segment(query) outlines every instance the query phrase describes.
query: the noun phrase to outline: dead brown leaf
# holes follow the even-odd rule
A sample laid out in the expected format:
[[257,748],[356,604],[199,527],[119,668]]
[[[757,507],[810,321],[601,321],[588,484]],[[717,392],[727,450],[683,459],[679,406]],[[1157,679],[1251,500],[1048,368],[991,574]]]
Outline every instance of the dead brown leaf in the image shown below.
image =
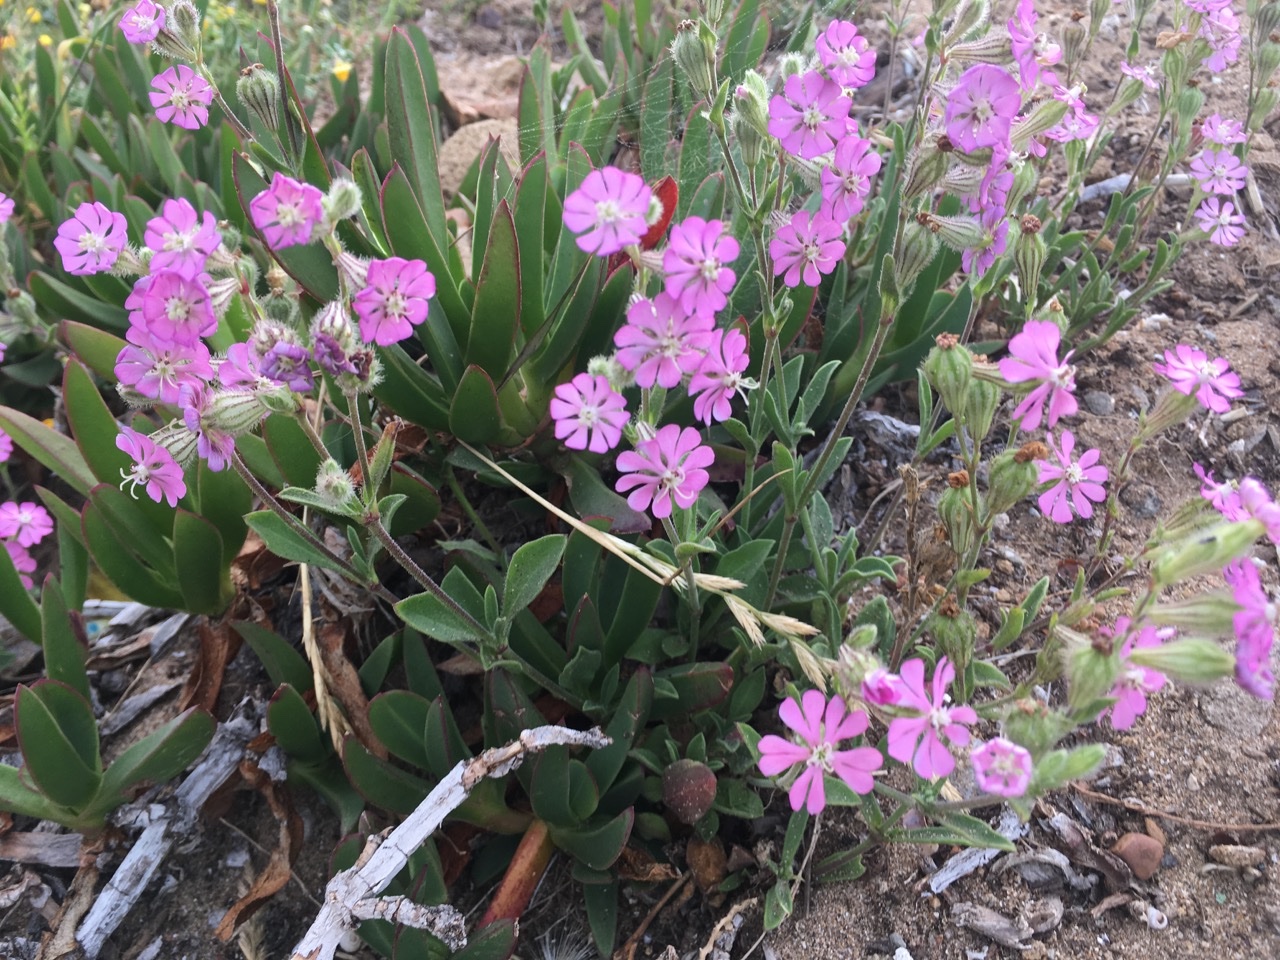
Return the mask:
[[80,867],[60,908],[50,922],[50,930],[43,939],[36,960],[57,960],[80,949],[76,939],[76,932],[80,922],[94,901],[96,884],[99,877],[99,871],[92,860]]
[[242,643],[241,636],[224,622],[212,626],[203,617],[198,626],[199,643],[196,663],[183,690],[178,707],[179,713],[194,705],[212,714],[216,704],[227,666],[239,650]]
[[643,883],[668,882],[677,879],[681,874],[670,864],[660,863],[646,850],[628,845],[623,850],[615,866],[621,879]]
[[686,858],[698,887],[703,894],[711,892],[722,882],[727,874],[726,867],[727,859],[723,846],[717,838],[709,842],[695,836],[690,838],[686,845]]
[[344,648],[350,628],[350,621],[339,621],[322,624],[317,632],[317,640],[324,666],[329,676],[331,693],[338,700],[357,739],[368,751],[381,759],[387,759],[387,750],[374,734],[368,715],[368,701],[363,691],[357,671],[346,655]]

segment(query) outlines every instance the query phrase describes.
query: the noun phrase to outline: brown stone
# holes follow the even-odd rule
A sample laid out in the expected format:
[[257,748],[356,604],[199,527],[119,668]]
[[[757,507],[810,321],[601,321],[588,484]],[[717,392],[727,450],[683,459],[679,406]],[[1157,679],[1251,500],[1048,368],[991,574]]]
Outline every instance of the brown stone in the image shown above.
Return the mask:
[[1154,838],[1142,833],[1131,832],[1121,836],[1112,847],[1111,851],[1128,865],[1136,877],[1141,880],[1148,880],[1157,872],[1164,854],[1164,845]]

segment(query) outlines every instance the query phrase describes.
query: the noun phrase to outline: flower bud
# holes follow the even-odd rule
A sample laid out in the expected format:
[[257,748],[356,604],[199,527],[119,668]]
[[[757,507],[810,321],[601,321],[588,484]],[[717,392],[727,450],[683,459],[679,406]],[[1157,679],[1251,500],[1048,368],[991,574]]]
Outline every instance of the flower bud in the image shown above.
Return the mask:
[[177,39],[180,45],[191,51],[191,55],[184,59],[196,59],[195,51],[200,49],[200,14],[195,5],[187,0],[178,0],[170,6],[166,20],[166,27],[162,34],[167,32]]
[[919,276],[932,262],[938,250],[939,242],[934,234],[928,228],[912,219],[904,227],[900,246],[894,251],[895,274],[896,285],[904,297],[909,296]]
[[213,428],[235,435],[251,431],[266,416],[267,410],[256,391],[232,390],[219,390],[213,394],[201,419]]
[[990,7],[988,0],[962,0],[962,5],[956,14],[950,30],[945,37],[943,43],[949,58],[955,46],[977,27],[987,24],[989,19]]
[[1247,124],[1249,132],[1254,133],[1261,129],[1262,125],[1272,114],[1280,103],[1280,90],[1270,87],[1266,87],[1257,91],[1254,107],[1249,115]]
[[301,408],[300,400],[297,394],[287,386],[274,386],[256,389],[256,395],[267,412],[292,415]]
[[1021,230],[1015,241],[1014,259],[1025,302],[1030,309],[1034,309],[1041,272],[1047,256],[1047,248],[1041,232],[1041,220],[1032,214],[1024,214],[1020,222]]
[[962,608],[949,596],[942,603],[937,612],[932,614],[926,619],[925,628],[933,637],[939,648],[961,671],[971,661],[977,632],[976,621],[972,614]]
[[1142,416],[1134,443],[1143,444],[1169,428],[1186,422],[1199,406],[1198,402],[1194,397],[1166,387],[1158,396],[1152,409]]
[[299,318],[300,310],[298,302],[294,297],[287,295],[269,295],[262,298],[261,304],[264,316],[279,327],[292,328]]
[[1268,37],[1280,27],[1280,2],[1271,2],[1264,4],[1260,4],[1252,15],[1256,35],[1262,37]]
[[714,65],[716,50],[714,34],[699,21],[683,20],[678,25],[676,35],[671,44],[671,55],[676,64],[685,75],[696,95],[701,99],[711,100],[714,96]]
[[963,414],[965,407],[965,399],[971,380],[973,361],[972,354],[969,348],[959,343],[959,338],[953,334],[943,334],[937,335],[935,344],[922,365],[926,376],[948,409],[956,414]]
[[235,296],[241,292],[242,287],[241,282],[236,276],[220,277],[206,285],[211,306],[216,316],[220,318],[224,316]]
[[[1261,86],[1265,86],[1280,65],[1280,44],[1268,41],[1261,44],[1254,58],[1259,77],[1255,82]],[[1275,9],[1280,12],[1280,4],[1273,3],[1266,6]],[[1260,32],[1259,36],[1270,36],[1269,32]]]
[[702,6],[708,22],[713,26],[718,24],[723,18],[725,10],[726,4],[725,0],[704,0]]
[[1122,78],[1114,100],[1108,107],[1106,111],[1106,117],[1114,117],[1141,97],[1146,89],[1145,85],[1140,81],[1127,75]]
[[185,466],[196,457],[198,445],[198,437],[179,420],[173,420],[150,435],[150,439],[168,451],[178,465]]
[[1062,712],[1050,710],[1046,704],[1028,696],[1014,702],[1004,721],[1004,735],[1009,739],[1027,748],[1037,757],[1049,750],[1077,725]]
[[768,138],[768,104],[770,99],[767,82],[757,71],[749,68],[733,94],[735,107],[734,112],[740,117],[740,121],[747,124],[762,138]]
[[362,200],[361,191],[354,181],[346,177],[339,177],[333,180],[327,193],[321,202],[327,219],[331,223],[336,223],[356,216],[361,209]]
[[1222,591],[1213,591],[1181,600],[1157,603],[1147,609],[1145,618],[1158,625],[1175,627],[1189,633],[1213,636],[1230,636],[1234,634],[1234,618],[1240,607],[1229,594]]
[[1104,707],[1098,702],[1112,690],[1119,673],[1117,652],[1111,638],[1101,634],[1096,635],[1092,640],[1066,627],[1058,626],[1056,631],[1064,641],[1068,684],[1068,703],[1077,721],[1093,720]]
[[1087,34],[1086,28],[1076,22],[1069,22],[1063,27],[1061,44],[1063,57],[1062,61],[1069,75],[1073,72],[1070,68],[1078,63],[1082,53]]
[[1191,536],[1186,540],[1163,551],[1151,565],[1151,574],[1156,586],[1169,586],[1190,578],[1217,572],[1233,561],[1248,554],[1264,528],[1258,521],[1249,520],[1241,522],[1222,522]]
[[780,86],[792,75],[802,75],[808,70],[809,58],[802,54],[794,52],[782,54],[777,63],[777,81]]
[[1039,172],[1033,164],[1016,156],[1010,159],[1010,165],[1014,172],[1013,182],[1006,198],[1006,207],[1010,210],[1016,209],[1023,199],[1033,193],[1039,185]]
[[730,114],[729,123],[730,130],[739,147],[745,166],[752,169],[760,163],[764,156],[765,139],[758,131],[752,122],[740,107]]
[[1001,65],[1008,63],[1012,55],[1010,38],[1007,32],[993,31],[983,37],[957,44],[947,50],[948,61],[964,64],[973,63],[985,63]]
[[[1031,441],[1016,450],[1005,450],[991,461],[989,469],[988,494],[988,508],[993,515],[1005,512],[1032,492],[1038,484],[1038,461],[1046,459],[1050,452],[1041,441]],[[975,385],[994,389],[993,385],[975,381]]]
[[1175,111],[1181,128],[1189,130],[1196,120],[1204,106],[1205,100],[1204,94],[1198,89],[1189,87],[1178,92],[1175,102]]
[[1056,98],[1048,98],[1037,103],[1030,111],[1024,119],[1014,124],[1011,130],[1011,141],[1015,150],[1025,150],[1028,143],[1033,137],[1042,135],[1060,123],[1065,116],[1069,108],[1067,103]]
[[1114,6],[1113,0],[1091,0],[1090,6],[1088,35],[1091,40],[1095,38],[1103,21],[1111,12]]
[[940,216],[926,212],[918,214],[918,220],[935,234],[946,245],[957,251],[972,249],[982,246],[986,240],[986,232],[978,218],[967,216]]
[[1235,670],[1235,657],[1217,644],[1209,640],[1194,637],[1173,640],[1155,647],[1137,647],[1129,653],[1129,662],[1159,671],[1169,677],[1184,682],[1207,684],[1228,676],[1232,676]]
[[348,513],[355,504],[356,496],[354,484],[348,473],[335,460],[331,458],[324,461],[318,469],[315,484],[315,493],[330,504],[333,513]]
[[279,130],[279,104],[280,98],[279,81],[273,72],[268,70],[260,63],[255,63],[242,70],[236,85],[237,100],[247,109],[273,134]]
[[977,513],[972,501],[966,471],[959,471],[948,478],[950,486],[939,498],[937,510],[953,550],[960,557],[966,556],[974,544],[976,539],[975,518]]
[[903,190],[903,199],[913,199],[922,195],[936,186],[944,178],[950,165],[949,155],[950,141],[946,143],[948,150],[942,150],[926,141],[914,148],[908,155],[907,172]]
[[160,31],[152,42],[152,49],[163,56],[180,61],[195,61],[197,56],[196,49],[174,30],[174,22],[171,17],[168,22],[168,26]]
[[986,380],[974,378],[966,397],[963,417],[966,427],[975,441],[981,442],[989,435],[1001,398],[1001,388],[996,384]]

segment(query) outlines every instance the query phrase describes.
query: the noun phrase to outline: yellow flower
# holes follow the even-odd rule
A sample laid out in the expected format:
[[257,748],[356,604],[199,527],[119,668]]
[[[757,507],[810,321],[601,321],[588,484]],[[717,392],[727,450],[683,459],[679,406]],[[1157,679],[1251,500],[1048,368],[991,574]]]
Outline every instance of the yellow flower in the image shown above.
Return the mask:
[[350,62],[339,60],[334,65],[332,69],[332,73],[340,82],[344,83],[348,80],[352,67]]
[[30,6],[26,8],[26,16],[29,23],[36,24],[42,22],[42,14],[35,8]]
[[49,47],[53,45],[53,40],[51,36],[47,34],[40,34],[38,38],[39,44],[44,47]]
[[[16,38],[11,35],[5,35],[0,41],[0,50],[6,50],[14,48],[16,45]],[[4,0],[0,0],[1,4]]]

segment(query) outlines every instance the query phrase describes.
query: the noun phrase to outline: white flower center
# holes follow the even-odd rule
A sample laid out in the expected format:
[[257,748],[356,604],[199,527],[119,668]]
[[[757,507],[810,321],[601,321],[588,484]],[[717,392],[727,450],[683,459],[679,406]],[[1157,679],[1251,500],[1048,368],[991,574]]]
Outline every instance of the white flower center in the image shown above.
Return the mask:
[[306,219],[296,202],[282,202],[277,205],[276,219],[279,225],[286,228],[300,225],[305,223]]
[[179,323],[184,322],[190,318],[192,305],[191,302],[181,297],[174,296],[167,299],[166,304],[166,315],[171,321]]
[[714,282],[718,276],[721,267],[718,259],[712,258],[708,258],[702,262],[701,266],[699,271],[703,279],[709,282]]
[[826,773],[834,772],[832,758],[834,751],[833,745],[824,741],[813,748],[812,752],[806,760],[806,766],[814,766],[819,767]]
[[1055,388],[1066,390],[1073,390],[1074,382],[1074,366],[1065,363],[1051,370],[1048,380]]
[[104,252],[107,248],[106,239],[104,235],[96,233],[92,231],[86,231],[79,238],[78,242],[81,252],[96,255]]
[[1067,482],[1070,486],[1074,486],[1084,481],[1083,471],[1078,463],[1073,462],[1066,468],[1064,476]]
[[394,289],[386,295],[384,303],[384,309],[387,314],[398,318],[403,317],[405,313],[407,304],[406,298],[398,289]]
[[188,94],[185,90],[175,89],[171,93],[171,104],[177,111],[184,111],[189,108],[191,104],[191,100]]
[[164,239],[163,248],[165,252],[183,251],[184,252],[188,251],[192,248],[194,241],[194,232],[187,232],[175,231],[165,235]]
[[594,406],[585,405],[580,408],[577,417],[579,423],[583,426],[590,428],[596,426],[599,421],[599,410]]
[[596,202],[595,208],[597,219],[602,223],[613,223],[623,218],[623,212],[616,200],[611,198]]
[[826,119],[825,115],[815,106],[808,106],[805,111],[802,118],[803,125],[812,131],[816,132],[818,128]]

